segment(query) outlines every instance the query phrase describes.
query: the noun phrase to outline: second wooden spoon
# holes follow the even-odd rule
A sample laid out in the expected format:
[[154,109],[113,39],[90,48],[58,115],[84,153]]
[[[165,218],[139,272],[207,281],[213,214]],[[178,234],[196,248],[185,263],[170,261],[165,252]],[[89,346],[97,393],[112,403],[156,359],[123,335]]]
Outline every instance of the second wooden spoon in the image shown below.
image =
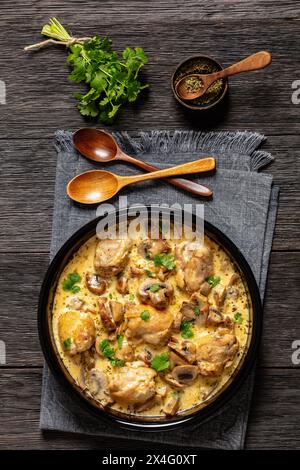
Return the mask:
[[[271,63],[272,57],[270,53],[266,51],[260,51],[260,52],[253,54],[246,58],[220,71],[209,74],[192,74],[184,76],[183,78],[179,80],[176,86],[176,91],[180,98],[187,100],[192,100],[198,98],[204,94],[207,90],[216,80],[240,73],[261,69],[266,67]],[[188,84],[187,80],[192,81],[192,83]],[[196,90],[192,89],[196,87]]]
[[[83,155],[90,160],[103,163],[119,160],[127,162],[139,167],[147,171],[156,171],[158,168],[143,161],[134,158],[126,154],[121,150],[116,141],[110,134],[102,130],[90,128],[82,128],[75,132],[73,136],[73,142],[76,149]],[[210,197],[212,194],[212,190],[191,180],[186,180],[182,178],[168,178],[166,182],[187,191],[200,196]]]
[[85,204],[94,204],[103,202],[109,199],[115,195],[124,187],[137,182],[180,175],[197,173],[209,171],[215,169],[215,159],[210,157],[187,163],[170,168],[157,171],[146,174],[130,176],[121,176],[110,172],[99,170],[91,170],[76,176],[68,183],[67,192],[70,198],[77,202]]

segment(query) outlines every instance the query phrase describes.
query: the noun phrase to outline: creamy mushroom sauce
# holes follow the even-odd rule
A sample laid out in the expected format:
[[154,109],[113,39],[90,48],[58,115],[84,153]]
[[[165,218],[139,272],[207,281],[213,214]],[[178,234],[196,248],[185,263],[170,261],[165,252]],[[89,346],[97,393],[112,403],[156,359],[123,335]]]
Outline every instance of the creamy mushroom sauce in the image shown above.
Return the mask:
[[[165,416],[164,406],[167,400],[176,395],[178,403],[175,413],[179,414],[183,411],[205,402],[218,394],[236,369],[247,349],[247,338],[250,333],[251,327],[247,290],[240,276],[231,290],[238,292],[238,297],[228,295],[221,310],[223,315],[230,318],[232,323],[230,327],[222,325],[197,325],[197,319],[192,324],[193,337],[188,339],[198,347],[213,335],[226,332],[233,333],[238,341],[238,351],[232,361],[228,362],[220,376],[206,376],[199,373],[196,379],[189,384],[178,390],[163,380],[166,373],[170,374],[170,370],[159,371],[154,379],[159,400],[148,408],[139,412],[139,406],[118,401],[114,401],[108,404],[99,400],[99,406],[105,405],[114,409],[130,414],[149,416]],[[97,242],[97,237],[93,237],[83,244],[66,266],[60,277],[54,297],[52,326],[56,345],[60,356],[66,368],[77,384],[82,387],[87,395],[94,396],[82,380],[82,364],[86,353],[77,354],[71,357],[64,345],[59,330],[59,319],[61,315],[74,310],[72,303],[76,305],[79,300],[83,302],[82,309],[93,319],[96,330],[96,343],[100,344],[104,339],[111,338],[110,345],[115,351],[115,358],[119,355],[118,343],[113,334],[109,333],[103,325],[99,314],[98,295],[91,293],[85,283],[85,276],[87,272],[94,272],[94,259]],[[141,304],[137,292],[140,285],[150,279],[144,270],[153,272],[157,271],[152,260],[147,259],[140,255],[138,248],[140,241],[136,241],[131,249],[128,261],[125,269],[127,274],[132,266],[137,266],[145,272],[139,277],[128,276],[128,294],[120,294],[117,289],[117,275],[108,280],[108,287],[101,297],[116,300],[124,304],[129,303]],[[211,239],[205,236],[205,245],[211,249],[213,256],[213,276],[220,276],[220,282],[212,288],[207,298],[210,306],[216,306],[215,292],[220,292],[228,285],[231,278],[238,270],[223,249]],[[159,310],[159,315],[163,316],[168,312],[175,316],[181,308],[183,302],[189,300],[192,294],[177,286],[177,266],[166,276],[166,281],[173,286],[174,294],[169,306],[163,310]],[[109,379],[123,367],[114,366],[110,360],[95,352],[94,344],[88,352],[93,359],[92,367],[100,368]],[[154,356],[166,352],[170,352],[167,341],[161,345],[147,344],[136,339],[129,339],[134,348],[135,357],[146,347]],[[63,283],[69,273],[78,273],[82,280],[76,284],[81,290],[75,294],[69,291],[64,290]],[[181,331],[172,331],[172,337],[184,341]],[[169,240],[169,244],[173,253],[180,242]],[[149,305],[143,305],[139,311],[150,310]]]

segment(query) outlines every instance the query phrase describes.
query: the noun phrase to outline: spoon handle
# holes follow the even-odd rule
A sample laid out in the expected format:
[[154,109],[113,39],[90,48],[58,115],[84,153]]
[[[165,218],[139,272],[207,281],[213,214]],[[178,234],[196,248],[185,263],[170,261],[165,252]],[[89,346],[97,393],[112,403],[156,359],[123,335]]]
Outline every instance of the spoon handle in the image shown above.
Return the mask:
[[[191,180],[187,180],[182,178],[166,178],[165,182],[177,187],[185,190],[196,195],[208,197],[212,195],[212,190],[206,186],[197,183]],[[136,159],[123,153],[120,157],[121,160],[131,163],[147,171],[151,172],[160,170],[159,168],[146,162]]]
[[147,174],[137,175],[131,176],[119,177],[119,189],[127,185],[137,182],[168,177],[171,176],[175,176],[185,174],[191,174],[209,171],[215,169],[215,159],[211,157],[179,165],[174,167],[156,171]]
[[213,81],[218,80],[216,79],[222,78],[240,73],[245,72],[261,69],[266,67],[272,62],[272,57],[270,53],[266,51],[261,51],[251,55],[244,59],[216,73],[210,74],[209,78]]

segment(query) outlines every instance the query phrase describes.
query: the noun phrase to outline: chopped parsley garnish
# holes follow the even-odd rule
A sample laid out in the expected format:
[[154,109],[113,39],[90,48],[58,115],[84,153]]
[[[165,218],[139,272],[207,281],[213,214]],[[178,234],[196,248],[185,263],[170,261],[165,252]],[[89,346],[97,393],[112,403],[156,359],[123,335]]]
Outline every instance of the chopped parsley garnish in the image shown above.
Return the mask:
[[132,301],[134,301],[135,297],[135,296],[132,292],[129,296],[129,300]]
[[183,320],[180,326],[181,336],[185,339],[193,338],[194,334],[191,328],[191,322],[190,322],[186,320]]
[[220,280],[221,280],[220,276],[216,276],[212,275],[214,276],[209,276],[206,280],[206,281],[211,287],[215,287],[218,283],[219,285]]
[[155,283],[151,285],[149,289],[149,291],[153,293],[157,292],[161,288],[159,284],[155,284]]
[[69,349],[71,346],[72,342],[71,338],[67,338],[63,343],[64,349]]
[[240,324],[242,324],[243,320],[242,314],[240,312],[236,312],[238,313],[235,313],[234,318],[235,323]]
[[200,314],[200,308],[198,307],[194,307],[193,310],[196,316],[199,316]]
[[117,338],[118,348],[121,349],[122,349],[123,342],[124,338],[124,335],[118,335]]
[[124,366],[125,362],[124,360],[116,358],[114,349],[110,346],[109,341],[106,339],[100,342],[100,348],[104,356],[110,361],[113,366]]
[[74,273],[69,273],[63,282],[63,290],[72,292],[74,294],[78,293],[80,291],[80,287],[77,285],[75,285],[81,281],[81,276],[76,272],[72,272]]
[[109,298],[112,299],[113,298],[112,293],[109,293]]
[[142,320],[147,321],[150,319],[150,314],[149,310],[144,310],[141,314],[140,316]]
[[168,368],[169,368],[170,364],[169,360],[169,356],[167,353],[163,353],[155,356],[154,357],[151,362],[151,367],[157,371],[158,372],[162,371]]
[[161,254],[156,254],[153,259],[154,263],[156,267],[162,266],[168,270],[170,271],[176,268],[176,264],[173,255],[169,253],[170,254],[164,253],[159,253]]
[[150,270],[146,269],[145,270],[146,275],[150,278],[153,278],[154,276],[154,275]]

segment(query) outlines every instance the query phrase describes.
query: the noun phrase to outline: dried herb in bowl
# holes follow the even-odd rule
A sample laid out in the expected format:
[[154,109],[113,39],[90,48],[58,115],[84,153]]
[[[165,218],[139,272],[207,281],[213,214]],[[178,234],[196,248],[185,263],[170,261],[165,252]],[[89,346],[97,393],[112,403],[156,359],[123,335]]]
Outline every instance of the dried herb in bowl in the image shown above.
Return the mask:
[[[174,79],[174,86],[176,89],[176,84],[184,77],[193,74],[209,74],[220,70],[217,65],[214,61],[207,57],[201,57],[197,58],[193,58],[185,62],[180,66],[175,74]],[[223,92],[225,84],[224,79],[220,79],[213,83],[208,89],[205,94],[188,102],[192,105],[206,106],[211,104],[218,99]],[[201,86],[201,80],[192,77],[188,79],[187,78],[186,82],[193,80],[193,82],[188,84],[189,88],[193,91],[197,91]],[[200,84],[195,82],[196,79]]]

